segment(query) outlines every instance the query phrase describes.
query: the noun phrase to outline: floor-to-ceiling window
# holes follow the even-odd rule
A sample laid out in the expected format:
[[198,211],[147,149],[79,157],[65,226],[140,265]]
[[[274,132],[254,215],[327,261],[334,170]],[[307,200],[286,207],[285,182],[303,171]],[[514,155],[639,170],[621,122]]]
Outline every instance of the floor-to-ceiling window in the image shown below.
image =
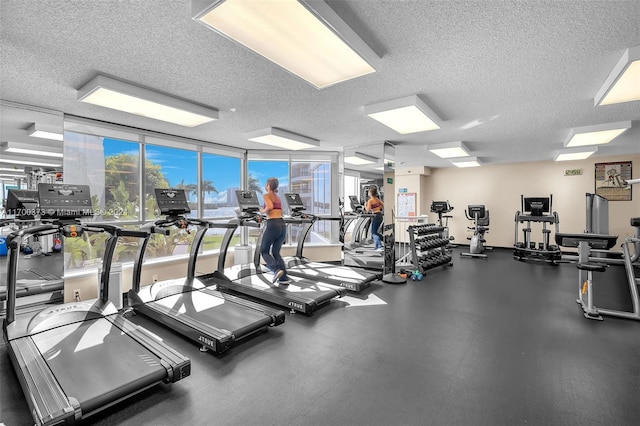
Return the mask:
[[[216,150],[193,143],[124,130],[117,126],[101,126],[88,120],[70,121],[66,124],[65,139],[65,183],[85,184],[90,186],[95,222],[114,222],[127,228],[138,229],[142,223],[159,219],[155,193],[155,188],[177,188],[185,191],[190,210],[186,217],[207,217],[226,222],[234,215],[234,190],[241,187],[243,153],[230,149],[227,156],[224,150]],[[94,267],[100,263],[104,236],[98,235],[85,235],[80,238],[65,240],[65,260],[67,270]],[[145,256],[145,260],[188,253],[195,234],[194,229],[181,229],[173,228],[168,236],[157,234],[151,235]],[[120,262],[133,261],[138,244],[135,238],[125,238],[119,243],[114,260]],[[213,228],[208,230],[203,243],[203,250],[218,250],[225,230]]]
[[[328,219],[333,214],[337,216],[337,211],[332,210],[337,204],[337,194],[333,194],[332,185],[333,181],[332,170],[337,169],[337,156],[325,154],[310,155],[292,154],[267,154],[262,153],[251,155],[248,162],[249,188],[257,191],[259,198],[262,198],[266,179],[270,177],[277,177],[280,183],[279,192],[286,210],[286,201],[282,194],[289,192],[299,194],[307,212],[317,215],[319,219],[314,224],[305,241],[310,244],[327,244],[338,238],[332,236],[332,230],[336,228],[331,221],[322,219]],[[291,225],[289,229],[287,243],[296,245],[302,225]]]

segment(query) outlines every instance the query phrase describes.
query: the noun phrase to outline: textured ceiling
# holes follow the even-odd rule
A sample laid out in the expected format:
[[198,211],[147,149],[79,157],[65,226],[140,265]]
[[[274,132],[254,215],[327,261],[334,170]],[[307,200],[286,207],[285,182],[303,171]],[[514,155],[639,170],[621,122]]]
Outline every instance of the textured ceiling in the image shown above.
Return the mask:
[[[74,115],[248,149],[262,149],[266,146],[244,140],[243,133],[270,127],[279,127],[320,140],[322,151],[389,141],[395,142],[397,161],[405,166],[449,167],[449,163],[426,151],[427,144],[463,140],[483,163],[498,164],[552,159],[571,128],[634,119],[634,127],[598,152],[597,156],[640,153],[640,101],[594,108],[592,99],[626,48],[640,45],[640,1],[541,1],[406,1],[392,0],[328,1],[331,7],[383,58],[376,73],[319,90],[252,52],[203,27],[190,18],[190,0],[0,0],[1,57],[0,98]],[[220,109],[219,121],[189,129],[78,102],[75,91],[99,72]],[[364,105],[418,93],[444,120],[443,129],[402,136],[362,114]]]

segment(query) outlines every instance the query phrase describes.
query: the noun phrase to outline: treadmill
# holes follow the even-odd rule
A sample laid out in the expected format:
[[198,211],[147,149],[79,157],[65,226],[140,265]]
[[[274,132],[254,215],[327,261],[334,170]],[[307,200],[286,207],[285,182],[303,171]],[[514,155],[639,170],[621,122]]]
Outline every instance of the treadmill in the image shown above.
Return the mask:
[[[225,352],[236,343],[256,333],[284,323],[285,313],[236,296],[217,291],[215,285],[230,281],[219,270],[203,279],[195,276],[197,255],[207,230],[213,228],[225,228],[233,234],[238,225],[222,223],[216,223],[185,217],[190,211],[184,189],[154,189],[160,213],[166,217],[146,226],[150,232],[168,235],[171,227],[187,230],[194,225],[197,229],[190,251],[186,277],[158,282],[140,288],[141,272],[146,243],[138,249],[137,259],[132,288],[128,294],[129,305],[136,311],[166,326],[201,345],[200,350],[204,352],[210,350],[218,355]],[[222,247],[220,257],[224,258]]]
[[[237,265],[224,269],[224,274],[232,280],[217,284],[218,288],[237,294],[241,294],[259,300],[267,302],[290,309],[291,313],[300,312],[306,314],[311,314],[326,303],[337,297],[341,297],[347,293],[345,288],[322,282],[316,278],[312,279],[306,279],[294,276],[290,276],[291,282],[285,289],[273,283],[273,273],[262,267],[259,262],[259,249],[256,249],[256,255],[254,259],[254,264]],[[236,196],[239,204],[238,215],[238,220],[242,225],[252,222],[261,222],[262,218],[259,214],[260,205],[255,191],[236,190]],[[261,231],[255,246],[260,247],[263,233]]]
[[[148,237],[144,232],[124,230],[113,225],[83,224],[78,219],[82,216],[92,216],[91,199],[88,185],[49,184],[39,183],[40,208],[52,219],[48,223],[14,232],[7,237],[9,247],[7,316],[3,323],[3,331],[10,357],[35,422],[40,425],[75,424],[100,411],[160,383],[173,383],[190,375],[190,360],[164,344],[149,332],[125,319],[108,299],[108,283],[112,259],[119,236]],[[106,233],[107,237],[100,280],[100,295],[98,299],[52,306],[40,311],[16,314],[16,281],[20,244],[26,237],[59,233],[69,238],[81,237],[86,232]]]
[[[61,274],[57,275],[41,268],[29,267],[18,271],[16,286],[16,308],[21,309],[39,309],[45,304],[63,303],[63,282]],[[0,228],[13,224],[20,226],[29,226],[34,224],[35,217],[38,212],[38,191],[17,189],[12,188],[7,191],[6,213],[15,217],[12,219],[0,219]],[[6,312],[6,287],[7,277],[5,268],[7,264],[3,264],[3,272],[0,272],[0,316],[4,316]],[[51,264],[53,259],[45,258],[35,258],[29,262],[38,264],[43,263]],[[60,272],[62,269],[62,260],[59,259]]]
[[[369,287],[373,282],[382,278],[382,273],[326,263],[311,261],[303,256],[304,243],[315,221],[325,219],[306,212],[305,207],[299,194],[295,193],[285,193],[284,197],[289,207],[291,217],[285,218],[285,222],[293,224],[302,224],[297,240],[296,256],[284,257],[288,275],[311,279],[318,278],[324,282],[339,286],[354,292],[359,292]],[[331,217],[326,220],[333,220]]]
[[[384,254],[375,250],[374,246],[369,238],[370,234],[371,222],[375,214],[364,212],[364,208],[357,196],[349,196],[351,207],[356,219],[350,243],[343,242],[343,265],[369,269],[382,270],[384,267]],[[345,220],[347,227],[351,221]],[[351,215],[350,219],[353,220]]]

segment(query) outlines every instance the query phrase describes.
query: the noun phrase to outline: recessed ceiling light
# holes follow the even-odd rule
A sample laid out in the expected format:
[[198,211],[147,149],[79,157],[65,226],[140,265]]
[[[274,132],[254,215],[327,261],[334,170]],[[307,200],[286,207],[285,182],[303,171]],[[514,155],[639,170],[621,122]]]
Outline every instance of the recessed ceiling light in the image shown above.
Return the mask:
[[285,149],[294,150],[298,150],[316,147],[320,145],[318,140],[301,135],[282,129],[272,127],[244,134],[246,138],[253,141],[274,146]]
[[0,160],[0,163],[13,164],[19,164],[36,166],[49,167],[60,167],[63,165],[59,162],[49,162],[45,160],[41,160],[36,157],[32,158],[22,157],[13,157],[9,158],[5,156]]
[[57,147],[51,146],[41,146],[30,144],[24,144],[13,142],[2,142],[0,145],[0,150],[4,152],[29,155],[50,157],[63,158],[63,150],[62,146]]
[[380,58],[325,2],[316,0],[281,0],[271,1],[239,0],[214,1],[192,0],[192,16],[198,22],[232,40],[250,49],[320,89],[357,77],[374,72]]
[[554,161],[567,161],[582,160],[587,158],[597,152],[597,147],[577,147],[575,148],[571,148],[560,150],[557,152],[554,158]]
[[481,164],[477,157],[464,157],[462,158],[454,158],[450,159],[451,163],[457,167],[463,168],[470,167],[477,167],[481,166]]
[[636,46],[626,50],[605,81],[603,85],[595,96],[594,101],[595,106],[621,103],[640,100],[640,46]]
[[565,140],[564,145],[566,147],[572,147],[594,145],[605,144],[610,142],[633,125],[631,121],[625,121],[623,122],[611,123],[573,128]]
[[469,150],[465,144],[461,141],[450,142],[437,144],[432,144],[428,145],[428,150],[438,156],[442,158],[447,158],[466,157],[470,156]]
[[353,165],[362,165],[373,164],[377,162],[378,158],[357,152],[353,152],[351,153],[345,154],[344,161],[345,163]]
[[34,123],[25,130],[27,134],[32,137],[47,139],[62,141],[63,139],[62,128],[59,129],[54,126],[49,126],[39,123]]
[[401,134],[407,134],[432,130],[439,129],[442,120],[416,95],[412,95],[407,97],[364,106],[364,113],[388,127]]
[[195,127],[218,119],[219,114],[217,110],[153,91],[136,85],[101,75],[98,75],[78,90],[77,95],[78,101],[89,103],[141,116],[189,127]]

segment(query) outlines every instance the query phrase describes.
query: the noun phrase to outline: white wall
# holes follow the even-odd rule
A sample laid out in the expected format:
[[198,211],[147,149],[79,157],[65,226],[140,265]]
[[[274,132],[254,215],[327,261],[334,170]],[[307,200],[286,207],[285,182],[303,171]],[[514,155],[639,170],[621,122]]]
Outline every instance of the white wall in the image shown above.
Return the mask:
[[[395,188],[406,187],[408,191],[419,194],[418,214],[429,215],[429,222],[435,222],[438,216],[428,211],[432,200],[449,200],[454,209],[450,214],[454,217],[449,221],[450,233],[458,244],[467,244],[468,227],[472,223],[465,218],[464,211],[469,204],[484,204],[490,211],[490,230],[486,237],[488,246],[512,247],[514,243],[515,225],[515,212],[521,209],[520,196],[547,196],[553,193],[553,210],[558,212],[561,232],[584,232],[586,219],[585,204],[585,193],[594,193],[594,164],[602,162],[633,161],[633,178],[640,178],[640,155],[630,155],[565,162],[548,161],[470,168],[452,168],[431,169],[430,174],[422,177],[418,186],[415,176],[396,175]],[[633,235],[635,231],[629,224],[629,218],[640,216],[640,185],[634,185],[632,201],[609,201],[609,234],[620,235],[616,251],[625,235]],[[532,241],[541,242],[541,224],[532,223]],[[579,176],[563,176],[566,169],[582,169],[583,174]],[[523,240],[520,230],[519,240]]]

